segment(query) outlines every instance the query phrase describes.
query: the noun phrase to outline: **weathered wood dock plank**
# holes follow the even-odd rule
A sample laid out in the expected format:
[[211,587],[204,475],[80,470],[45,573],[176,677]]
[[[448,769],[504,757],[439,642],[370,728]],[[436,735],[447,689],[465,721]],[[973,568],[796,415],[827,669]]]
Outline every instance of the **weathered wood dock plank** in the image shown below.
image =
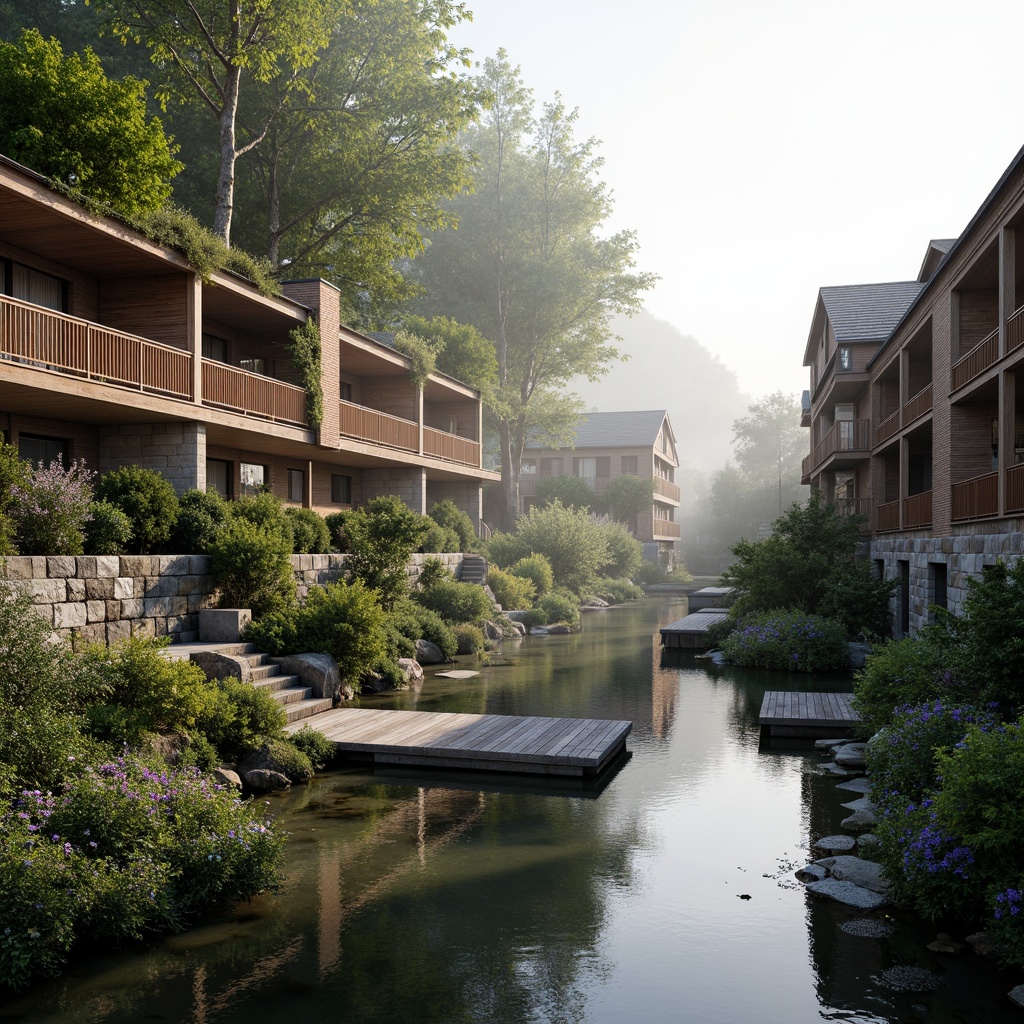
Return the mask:
[[759,716],[759,725],[773,736],[804,737],[811,736],[825,738],[851,735],[860,718],[851,705],[852,693],[789,691],[765,691]]
[[660,632],[662,645],[668,648],[679,648],[699,650],[706,650],[709,645],[706,634],[709,626],[720,621],[727,613],[727,609],[708,609],[692,613],[675,622],[660,628]]
[[632,723],[627,721],[344,708],[318,715],[304,723],[334,742],[338,753],[368,757],[376,764],[395,764],[570,775],[594,775],[603,769],[624,748]]

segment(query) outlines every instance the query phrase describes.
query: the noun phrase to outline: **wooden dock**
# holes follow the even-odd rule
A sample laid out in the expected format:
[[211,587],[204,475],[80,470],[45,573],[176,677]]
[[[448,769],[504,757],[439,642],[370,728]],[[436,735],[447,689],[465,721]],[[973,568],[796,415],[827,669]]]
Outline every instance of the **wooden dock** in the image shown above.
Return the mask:
[[698,650],[707,650],[710,644],[707,638],[707,630],[710,625],[721,621],[728,614],[725,608],[708,608],[691,614],[671,624],[660,629],[662,645],[668,648],[674,648]]
[[851,735],[860,718],[851,706],[852,693],[843,693],[784,691],[766,691],[758,719],[763,731],[774,737],[839,738]]
[[705,587],[688,594],[687,610],[692,613],[708,609],[717,609],[728,608],[735,600],[737,593],[736,587]]
[[571,776],[593,776],[604,770],[623,750],[633,723],[627,721],[469,714],[348,708],[339,708],[286,728],[289,732],[308,724],[334,742],[339,756],[370,761],[376,765],[402,765]]

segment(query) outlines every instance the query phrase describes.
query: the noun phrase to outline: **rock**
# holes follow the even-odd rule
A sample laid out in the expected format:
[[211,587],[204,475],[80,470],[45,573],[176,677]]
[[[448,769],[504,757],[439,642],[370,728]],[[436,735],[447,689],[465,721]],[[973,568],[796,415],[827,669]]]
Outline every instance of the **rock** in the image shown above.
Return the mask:
[[526,625],[522,621],[512,620],[511,623],[511,628],[516,635],[520,637],[525,637],[528,632]]
[[421,665],[443,664],[446,660],[440,649],[435,644],[421,638],[415,641],[415,659]]
[[387,692],[396,689],[395,685],[391,681],[374,672],[367,672],[361,677],[360,684],[360,691],[367,694]]
[[851,850],[855,847],[856,841],[853,837],[844,835],[836,835],[834,836],[822,837],[812,844],[815,848],[832,852],[842,852]]
[[536,636],[544,636],[548,635],[549,630],[545,627],[534,626],[529,630],[529,635]]
[[964,944],[956,941],[948,933],[940,932],[932,943],[928,944],[927,948],[931,951],[945,953],[955,953],[959,952],[964,948]]
[[312,696],[319,698],[330,698],[336,703],[340,702],[342,686],[339,670],[336,662],[330,655],[323,653],[305,653],[271,659],[280,666],[283,673],[297,675],[303,686],[312,688]]
[[849,769],[839,766],[836,762],[823,763],[822,768],[834,775],[846,777],[858,775],[862,775],[864,771]]
[[967,936],[965,941],[980,955],[987,956],[992,955],[995,950],[995,945],[989,933],[982,931]]
[[825,738],[823,739],[819,739],[814,742],[814,749],[820,751],[832,751],[843,744],[843,741],[832,738]]
[[885,896],[879,893],[857,885],[853,882],[840,880],[835,878],[808,883],[805,889],[813,893],[859,909],[873,909],[890,904],[890,900]]
[[931,991],[938,987],[941,979],[938,975],[923,968],[907,965],[897,965],[883,971],[878,980],[890,988],[898,991],[913,992],[926,992]]
[[864,794],[870,793],[872,786],[871,780],[863,775],[835,785],[836,789]]
[[872,650],[872,645],[866,643],[850,642],[848,645],[850,664],[851,669],[860,669],[864,667],[868,656]]
[[493,641],[499,640],[504,637],[504,631],[499,624],[491,620],[485,620],[483,627],[483,631],[486,639]]
[[817,860],[815,864],[827,870],[830,876],[841,881],[849,881],[861,887],[880,893],[887,892],[888,886],[881,865],[875,862],[854,856],[836,856]]
[[869,810],[857,810],[851,815],[840,822],[840,827],[848,829],[861,829],[866,830],[874,828],[877,823],[877,819],[875,813]]
[[244,773],[244,779],[247,786],[257,792],[271,792],[291,787],[291,783],[287,776],[279,772],[266,769],[256,768]]
[[834,759],[836,764],[843,768],[850,769],[862,769],[866,768],[865,750],[867,745],[863,743],[850,743],[841,747],[835,752]]
[[554,624],[547,627],[547,632],[551,635],[566,635],[571,633],[571,629],[568,625],[562,624]]
[[809,864],[795,872],[795,876],[800,882],[807,883],[815,881],[820,881],[828,877],[828,872],[826,868],[817,863]]
[[409,658],[399,658],[397,664],[402,673],[405,680],[406,684],[410,685],[416,683],[422,682],[424,678],[424,673],[422,667],[415,659]]
[[479,672],[475,670],[456,669],[449,671],[435,673],[435,678],[445,678],[450,679],[463,680],[479,676]]
[[199,666],[209,679],[237,678],[244,682],[251,681],[251,667],[247,659],[232,655],[224,654],[213,651],[202,651],[191,654],[190,661]]
[[311,767],[306,759],[296,760],[297,749],[290,744],[279,740],[267,741],[258,749],[249,753],[239,763],[236,769],[249,786],[249,776],[253,770],[265,770],[283,775],[288,779],[295,782],[308,781],[312,776]]
[[1009,999],[1017,1006],[1024,1009],[1024,984],[1017,986],[1008,993]]
[[219,784],[226,787],[241,790],[242,786],[242,780],[236,772],[230,769],[218,767],[214,769],[211,773],[212,778]]
[[847,934],[859,937],[876,938],[885,938],[895,933],[895,927],[887,922],[871,918],[859,918],[843,922],[839,926],[840,930]]
[[876,806],[869,797],[865,795],[856,800],[850,801],[840,805],[852,811],[876,811]]

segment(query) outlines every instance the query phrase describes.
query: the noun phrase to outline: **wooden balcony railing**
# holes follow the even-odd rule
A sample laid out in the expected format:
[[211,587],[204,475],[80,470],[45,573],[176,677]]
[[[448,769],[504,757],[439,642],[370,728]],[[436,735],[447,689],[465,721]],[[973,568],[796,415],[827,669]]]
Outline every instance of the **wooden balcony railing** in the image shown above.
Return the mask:
[[963,357],[952,366],[952,386],[953,390],[960,388],[981,374],[998,360],[998,328],[989,334]]
[[417,423],[345,401],[340,401],[340,434],[346,436],[412,452],[418,452],[419,442]]
[[930,526],[932,522],[932,491],[930,490],[903,498],[903,529],[919,528]]
[[906,403],[903,410],[903,424],[909,424],[914,420],[930,411],[932,407],[932,386],[930,382]]
[[423,453],[440,459],[474,467],[480,467],[480,443],[460,436],[425,426],[423,432]]
[[868,452],[870,448],[871,425],[869,420],[857,420],[853,421],[841,421],[834,424],[814,449],[809,457],[803,461],[803,475],[809,475],[831,456],[841,452]]
[[203,358],[202,363],[202,392],[204,404],[219,407],[245,415],[298,426],[307,426],[307,396],[304,389],[213,360]]
[[976,519],[998,515],[998,472],[990,472],[952,485],[952,520],[957,521]]
[[654,493],[678,502],[680,500],[681,494],[679,486],[672,482],[658,476],[653,476]]
[[180,399],[191,400],[191,357],[188,352],[39,307],[7,296],[0,296],[0,357],[49,370],[142,391],[162,393]]
[[871,509],[871,499],[836,498],[832,503],[838,516],[845,518],[849,518],[857,516],[862,516],[869,517]]
[[1014,312],[1007,320],[1007,352],[1013,351],[1024,344],[1024,306]]
[[876,429],[875,434],[875,445],[880,444],[898,432],[901,426],[901,410],[897,409],[894,413],[883,419]]
[[1006,512],[1011,513],[1024,512],[1024,463],[1007,468],[1004,481]]
[[877,506],[876,511],[876,532],[890,532],[900,529],[900,514],[901,502],[897,500]]
[[653,537],[656,539],[678,539],[681,535],[681,530],[680,525],[672,521],[664,520],[655,518],[653,521]]

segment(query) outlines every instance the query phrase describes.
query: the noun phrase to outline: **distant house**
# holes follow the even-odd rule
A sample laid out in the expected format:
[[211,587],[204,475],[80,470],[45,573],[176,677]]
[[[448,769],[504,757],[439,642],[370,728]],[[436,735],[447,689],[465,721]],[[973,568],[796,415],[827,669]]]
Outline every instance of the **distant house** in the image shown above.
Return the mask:
[[536,504],[537,480],[562,476],[573,476],[586,480],[598,498],[603,496],[611,480],[623,475],[631,475],[654,480],[654,502],[652,507],[640,512],[636,520],[627,524],[644,546],[645,558],[671,568],[675,563],[676,543],[680,536],[680,528],[675,519],[680,502],[680,490],[674,480],[679,464],[674,433],[667,413],[664,409],[624,412],[594,412],[580,418],[573,447],[547,448],[537,444],[528,444],[521,467],[520,496],[523,512]]

